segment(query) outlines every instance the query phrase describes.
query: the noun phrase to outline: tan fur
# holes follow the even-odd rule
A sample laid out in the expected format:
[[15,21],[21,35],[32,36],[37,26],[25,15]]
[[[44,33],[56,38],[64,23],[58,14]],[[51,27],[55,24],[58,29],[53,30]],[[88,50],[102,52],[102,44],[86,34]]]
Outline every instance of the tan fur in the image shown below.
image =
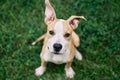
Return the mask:
[[[76,48],[77,47],[80,45],[80,39],[78,35],[73,31],[72,34],[72,41]],[[34,42],[37,43],[45,38],[46,34],[43,35],[37,38]]]
[[[76,48],[77,47],[80,45],[80,41],[79,37],[74,31],[78,26],[79,19],[82,19],[87,20],[83,17],[85,16],[72,16],[67,20],[63,20],[63,27],[64,25],[63,29],[64,31],[63,36],[67,33],[71,34],[69,35],[71,36],[66,38],[65,36],[64,38],[69,41],[69,47],[68,47],[70,52],[71,53],[67,55],[69,55],[68,58],[68,62],[67,60],[66,65],[65,67],[67,75],[69,78],[73,78],[74,74],[74,72],[71,67],[75,54]],[[34,41],[33,44],[34,44],[42,40],[43,38],[44,40],[43,46],[42,49],[40,57],[41,55],[41,66],[42,68],[45,67],[46,67],[46,63],[47,59],[46,62],[43,57],[44,57],[45,52],[47,44],[49,38],[53,36],[49,34],[49,31],[52,30],[54,31],[54,28],[55,24],[61,19],[57,19],[56,16],[55,12],[49,1],[50,0],[45,0],[46,7],[45,12],[45,18],[44,20],[47,25],[47,32],[43,35]],[[44,70],[40,68],[39,68],[36,74],[39,75],[40,72],[42,71],[42,75],[43,74],[45,70]]]
[[66,62],[65,68],[70,68],[72,64],[72,62],[68,62],[67,64]]
[[44,39],[46,35],[47,34],[45,34],[41,36],[34,41],[36,43]]
[[[66,67],[70,67],[72,63],[75,53],[75,47],[76,46],[80,45],[79,44],[79,37],[77,35],[70,27],[67,23],[67,20],[64,24],[64,26],[67,26],[64,28],[67,28],[63,30],[65,30],[64,33],[69,32],[71,35],[70,40],[71,40],[69,48],[70,48],[70,52],[69,61],[66,65]],[[42,57],[43,56],[45,51],[44,52],[46,45],[46,44],[48,40],[48,39],[50,36],[48,32],[48,31],[52,29],[57,21],[59,21],[57,18],[52,24],[48,25],[48,29],[47,33],[43,35],[37,39],[36,38],[35,42],[39,42],[40,40],[44,39],[44,42],[41,55],[41,66],[45,66],[46,63]],[[77,40],[76,41],[76,39],[77,39]],[[75,46],[74,46],[74,45],[75,45]]]
[[72,39],[73,43],[77,48],[80,44],[80,39],[78,35],[73,31],[72,34]]

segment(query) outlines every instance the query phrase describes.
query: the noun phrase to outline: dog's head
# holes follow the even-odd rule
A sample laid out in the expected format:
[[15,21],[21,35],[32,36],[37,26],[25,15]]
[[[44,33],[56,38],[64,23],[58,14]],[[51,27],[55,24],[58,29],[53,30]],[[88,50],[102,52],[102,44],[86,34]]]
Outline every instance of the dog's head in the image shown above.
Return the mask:
[[49,49],[49,52],[56,54],[62,54],[66,52],[68,50],[69,46],[73,44],[74,46],[75,44],[75,39],[78,39],[79,40],[78,36],[74,33],[74,30],[78,27],[78,23],[80,19],[82,19],[87,20],[82,16],[71,16],[68,20],[58,19],[57,20],[55,12],[54,10],[49,1],[50,0],[45,0],[46,7],[45,12],[45,23],[46,23],[48,27],[47,28],[47,43],[46,41],[47,46],[46,44],[48,51]]

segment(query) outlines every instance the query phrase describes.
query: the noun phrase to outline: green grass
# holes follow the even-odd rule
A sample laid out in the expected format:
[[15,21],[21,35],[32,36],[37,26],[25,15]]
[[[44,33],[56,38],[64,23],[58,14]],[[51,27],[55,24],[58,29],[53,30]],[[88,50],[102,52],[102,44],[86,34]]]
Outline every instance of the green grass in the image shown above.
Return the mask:
[[[83,57],[83,60],[81,61],[74,60],[73,64],[72,66],[76,73],[76,74],[73,80],[120,80],[120,9],[119,4],[120,6],[120,1],[118,0],[51,0],[52,3],[56,11],[58,18],[62,18],[66,19],[70,17],[72,15],[83,15],[87,18],[87,22],[83,21],[81,21],[79,26],[76,31],[76,33],[80,35],[81,41],[81,46],[77,49],[82,53]],[[68,80],[65,75],[64,67],[64,63],[63,65],[56,65],[50,62],[47,66],[47,70],[44,75],[40,77],[35,77],[34,72],[35,68],[39,67],[40,65],[40,61],[39,54],[41,50],[42,44],[40,41],[37,45],[33,46],[31,44],[35,39],[46,32],[46,26],[44,22],[44,8],[45,10],[44,0],[0,0],[0,80]]]

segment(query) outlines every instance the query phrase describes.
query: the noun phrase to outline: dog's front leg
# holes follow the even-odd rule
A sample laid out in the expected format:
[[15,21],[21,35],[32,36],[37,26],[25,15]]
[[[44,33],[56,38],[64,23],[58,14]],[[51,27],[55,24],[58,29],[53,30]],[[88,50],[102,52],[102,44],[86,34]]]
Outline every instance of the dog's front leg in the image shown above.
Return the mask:
[[70,50],[71,50],[70,53],[71,51],[69,58],[69,60],[65,66],[66,76],[69,78],[73,78],[75,74],[75,73],[71,66],[75,55],[75,47],[71,45]]
[[44,44],[42,48],[42,51],[40,55],[41,61],[41,66],[36,69],[35,70],[35,74],[36,76],[40,76],[44,73],[46,69],[46,65],[47,63],[44,58],[45,51],[46,43],[45,44],[46,40],[45,38]]
[[75,73],[71,66],[72,62],[68,62],[65,67],[66,75],[68,78],[73,78],[75,74]]
[[46,62],[42,57],[41,60],[41,66],[39,67],[35,70],[35,74],[36,76],[40,76],[45,72],[46,68]]

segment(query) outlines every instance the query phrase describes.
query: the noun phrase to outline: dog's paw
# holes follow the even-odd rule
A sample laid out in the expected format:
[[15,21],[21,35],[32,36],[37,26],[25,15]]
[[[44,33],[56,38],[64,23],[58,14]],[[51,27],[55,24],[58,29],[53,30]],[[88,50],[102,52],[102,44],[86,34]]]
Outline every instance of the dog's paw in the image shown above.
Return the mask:
[[82,56],[80,52],[76,50],[75,54],[75,58],[78,60],[82,60]]
[[32,45],[35,45],[36,43],[37,42],[33,42]]
[[73,78],[75,74],[75,73],[71,67],[70,68],[66,69],[68,68],[65,69],[66,73],[66,76],[69,78]]
[[40,76],[45,72],[46,68],[41,66],[39,67],[35,70],[35,74],[36,76]]

